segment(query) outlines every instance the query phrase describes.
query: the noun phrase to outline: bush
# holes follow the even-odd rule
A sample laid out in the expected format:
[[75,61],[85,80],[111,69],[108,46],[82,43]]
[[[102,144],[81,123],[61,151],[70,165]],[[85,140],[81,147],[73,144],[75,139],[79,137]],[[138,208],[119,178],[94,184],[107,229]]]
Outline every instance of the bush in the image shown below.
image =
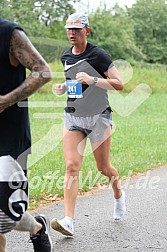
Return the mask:
[[41,54],[46,60],[46,61],[50,63],[50,62],[54,62],[56,60],[60,60],[62,54],[65,50],[69,48],[69,44],[67,41],[57,40],[47,38],[37,37],[31,37],[30,39],[34,45]]

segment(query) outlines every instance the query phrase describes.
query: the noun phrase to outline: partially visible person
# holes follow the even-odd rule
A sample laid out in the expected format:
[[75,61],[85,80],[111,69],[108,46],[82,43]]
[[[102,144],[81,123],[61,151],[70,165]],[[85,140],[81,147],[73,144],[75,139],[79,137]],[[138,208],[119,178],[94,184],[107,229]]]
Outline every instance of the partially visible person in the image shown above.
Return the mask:
[[1,252],[5,252],[6,241],[5,236],[1,234],[0,237],[0,250]]
[[[31,139],[29,119],[27,103],[27,97],[31,95],[46,83],[51,80],[51,72],[49,66],[40,54],[34,47],[21,27],[17,24],[0,18],[0,104],[0,194],[1,198],[0,203],[0,251],[4,252],[6,243],[5,234],[6,233],[13,230],[22,231],[28,231],[34,248],[35,252],[52,252],[52,242],[49,233],[48,224],[46,218],[42,215],[32,216],[26,211],[28,204],[27,162],[27,158],[31,151]],[[26,68],[30,70],[30,74],[26,77]],[[23,101],[24,101],[23,107],[17,103]]]
[[84,150],[86,145],[87,138],[90,139],[94,156],[98,170],[111,181],[114,194],[114,207],[113,218],[117,220],[121,219],[125,213],[125,192],[121,190],[119,176],[117,170],[110,162],[110,152],[112,121],[112,111],[108,99],[107,90],[123,90],[123,83],[119,73],[113,63],[109,55],[101,48],[88,42],[87,37],[90,33],[88,17],[81,13],[74,13],[67,19],[65,27],[69,41],[72,46],[69,50],[65,51],[62,56],[62,61],[64,68],[66,80],[65,84],[56,84],[53,89],[57,95],[62,95],[67,91],[68,96],[67,105],[64,116],[64,128],[63,147],[66,166],[66,171],[64,183],[64,194],[65,216],[63,219],[59,220],[55,218],[51,221],[52,228],[66,236],[74,236],[74,213],[76,200],[78,192],[78,178],[82,163]]

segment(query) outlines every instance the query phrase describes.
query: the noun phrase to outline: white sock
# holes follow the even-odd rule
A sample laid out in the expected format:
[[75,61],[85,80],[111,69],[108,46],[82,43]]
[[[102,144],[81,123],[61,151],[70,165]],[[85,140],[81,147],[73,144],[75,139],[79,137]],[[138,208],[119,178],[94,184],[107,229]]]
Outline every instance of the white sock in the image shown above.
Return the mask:
[[65,216],[64,219],[70,226],[73,226],[74,221],[71,217],[67,216]]
[[119,203],[120,202],[122,201],[122,194],[121,197],[117,199],[114,200]]

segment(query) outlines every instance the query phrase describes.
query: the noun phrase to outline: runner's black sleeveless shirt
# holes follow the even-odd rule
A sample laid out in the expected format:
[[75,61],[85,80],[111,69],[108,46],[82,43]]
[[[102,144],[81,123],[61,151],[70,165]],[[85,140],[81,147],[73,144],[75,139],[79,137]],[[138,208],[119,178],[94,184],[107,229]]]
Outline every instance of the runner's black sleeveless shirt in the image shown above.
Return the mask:
[[[28,149],[29,150],[31,145],[30,126],[29,124],[28,109],[27,107],[20,107],[16,104],[4,110],[0,115],[0,156],[6,155],[10,155],[15,158],[16,158],[22,153]],[[0,95],[4,95],[10,92],[16,88],[25,80],[26,76],[25,68],[20,63],[17,67],[11,66],[9,59],[9,50],[12,33],[14,29],[18,29],[23,30],[16,24],[3,19],[0,19]]]

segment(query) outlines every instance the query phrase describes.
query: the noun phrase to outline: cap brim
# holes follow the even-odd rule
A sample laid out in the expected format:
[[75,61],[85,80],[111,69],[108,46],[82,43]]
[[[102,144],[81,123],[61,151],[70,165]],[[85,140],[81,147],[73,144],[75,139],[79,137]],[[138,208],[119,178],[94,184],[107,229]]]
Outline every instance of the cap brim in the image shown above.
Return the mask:
[[77,25],[72,24],[71,25],[67,25],[63,26],[67,29],[74,28],[82,28],[87,27],[83,24]]

